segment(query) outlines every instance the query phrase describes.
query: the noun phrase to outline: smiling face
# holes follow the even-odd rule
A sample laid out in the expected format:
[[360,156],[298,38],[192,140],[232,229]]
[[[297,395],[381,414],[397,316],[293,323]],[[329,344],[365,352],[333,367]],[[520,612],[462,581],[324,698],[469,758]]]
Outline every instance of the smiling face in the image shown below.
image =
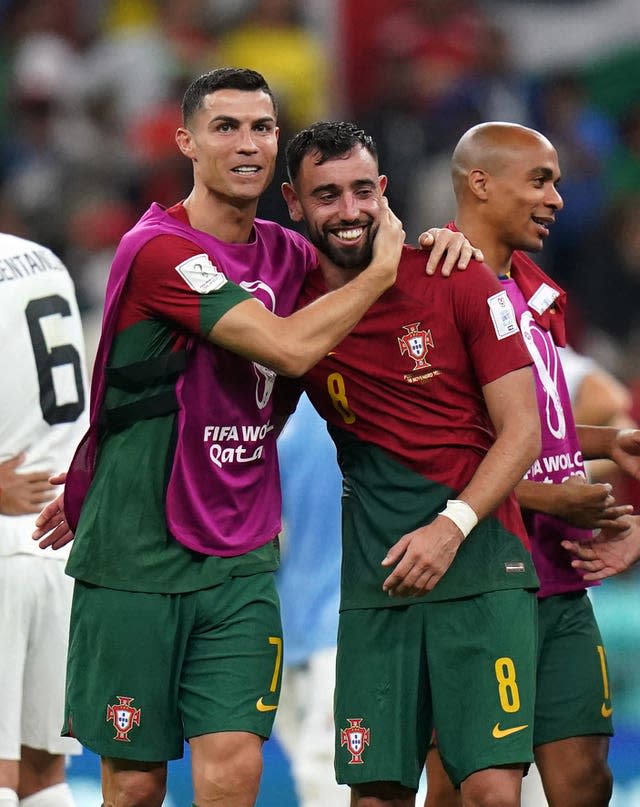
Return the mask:
[[516,249],[535,252],[541,250],[557,213],[564,205],[557,188],[560,178],[560,171],[556,151],[545,137],[528,135],[518,143],[502,151],[499,163],[486,177],[486,218],[500,242],[511,250]]
[[193,161],[195,188],[204,189],[213,196],[233,202],[256,202],[273,178],[278,145],[278,131],[272,99],[266,92],[222,89],[206,95],[200,108],[191,117],[187,125],[178,129],[176,139],[180,150]]
[[369,151],[358,144],[344,155],[318,163],[318,151],[311,151],[303,157],[294,187],[285,183],[283,190],[292,219],[296,221],[304,220],[312,243],[336,265],[345,269],[363,269],[371,262],[373,239],[377,230],[377,221],[380,210],[379,201],[386,185],[386,177],[379,176],[377,161]]

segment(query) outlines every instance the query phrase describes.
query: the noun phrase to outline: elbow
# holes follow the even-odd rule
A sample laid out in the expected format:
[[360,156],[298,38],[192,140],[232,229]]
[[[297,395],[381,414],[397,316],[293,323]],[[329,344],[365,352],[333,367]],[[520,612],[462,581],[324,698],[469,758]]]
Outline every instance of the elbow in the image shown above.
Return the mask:
[[290,378],[299,378],[305,374],[320,359],[314,358],[312,361],[309,356],[297,351],[282,349],[271,361],[267,362],[268,366],[279,375]]
[[296,358],[293,358],[289,361],[282,364],[280,368],[277,372],[281,375],[290,378],[299,378],[305,375],[313,366],[316,362],[311,362],[300,357]]

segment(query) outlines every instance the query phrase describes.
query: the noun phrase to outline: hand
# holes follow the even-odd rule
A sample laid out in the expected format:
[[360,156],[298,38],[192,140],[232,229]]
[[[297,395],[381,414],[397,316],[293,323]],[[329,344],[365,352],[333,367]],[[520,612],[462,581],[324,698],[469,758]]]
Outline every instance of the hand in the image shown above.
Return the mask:
[[455,266],[460,270],[466,269],[471,259],[482,262],[484,258],[482,251],[472,246],[462,233],[453,231],[446,228],[431,228],[419,236],[419,243],[422,249],[431,251],[426,268],[427,275],[434,275],[438,265],[444,256],[441,272],[446,277],[450,276]]
[[0,464],[0,512],[4,515],[13,516],[31,513],[36,513],[41,509],[42,505],[53,498],[54,494],[49,483],[50,471],[39,471],[27,473],[21,473],[16,470],[26,460],[23,452]]
[[610,458],[623,470],[640,481],[640,429],[620,429],[617,434],[612,447]]
[[[61,492],[58,497],[44,508],[36,520],[36,529],[32,535],[32,539],[39,542],[39,548],[44,549],[50,547],[55,550],[61,548],[73,540],[74,536],[65,518],[63,494]],[[66,477],[66,472],[50,477],[51,484],[57,485],[64,484]]]
[[636,516],[627,519],[628,528],[625,532],[612,535],[607,531],[603,531],[595,540],[586,543],[571,541],[562,541],[562,547],[576,556],[571,565],[582,573],[583,578],[587,581],[601,580],[618,574],[628,569],[640,559],[640,517]]
[[389,287],[394,284],[397,274],[397,270],[406,236],[402,226],[402,222],[398,219],[390,208],[386,197],[380,197],[380,213],[378,221],[378,228],[373,243],[373,257],[369,267],[380,264],[386,272],[391,270]]
[[549,486],[549,495],[553,497],[553,515],[574,526],[585,529],[608,529],[614,532],[621,532],[627,529],[627,524],[622,517],[630,515],[633,511],[633,505],[615,505],[615,500],[611,492],[613,487],[607,483],[588,483],[582,475],[574,474],[559,485]]
[[382,562],[383,567],[397,564],[394,570],[383,583],[383,589],[391,596],[420,596],[432,590],[450,566],[464,537],[461,531],[449,518],[438,516],[433,522],[401,537],[399,541],[391,548]]

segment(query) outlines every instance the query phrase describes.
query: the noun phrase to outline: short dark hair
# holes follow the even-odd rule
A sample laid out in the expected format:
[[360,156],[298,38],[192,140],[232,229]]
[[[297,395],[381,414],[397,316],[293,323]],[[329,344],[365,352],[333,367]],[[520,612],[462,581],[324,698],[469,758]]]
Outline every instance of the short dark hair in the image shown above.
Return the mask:
[[299,132],[288,141],[285,151],[287,169],[290,182],[294,183],[298,176],[302,160],[309,153],[314,152],[318,154],[316,164],[320,165],[330,159],[340,157],[351,152],[354,147],[361,146],[368,151],[377,161],[378,157],[377,148],[373,138],[354,123],[346,122],[321,121],[315,123]]
[[204,98],[208,95],[219,90],[228,89],[235,89],[250,92],[263,91],[271,98],[275,114],[277,114],[277,104],[273,93],[263,76],[256,71],[245,68],[224,67],[215,69],[200,76],[191,83],[185,92],[182,103],[182,113],[183,123],[187,124],[195,112],[201,108]]

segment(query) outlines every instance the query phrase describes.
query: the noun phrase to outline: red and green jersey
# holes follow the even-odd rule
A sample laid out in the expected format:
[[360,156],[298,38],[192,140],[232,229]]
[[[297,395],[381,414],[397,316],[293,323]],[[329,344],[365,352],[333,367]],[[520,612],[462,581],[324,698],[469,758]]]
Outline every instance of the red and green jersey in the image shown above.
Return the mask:
[[272,392],[276,373],[209,342],[206,337],[219,318],[238,303],[254,295],[279,316],[292,312],[305,272],[315,264],[315,252],[302,237],[275,224],[256,220],[252,240],[245,244],[227,244],[191,228],[181,205],[166,211],[155,204],[124,238],[115,257],[109,282],[103,330],[92,388],[92,428],[75,457],[65,491],[80,512],[67,572],[88,583],[121,590],[167,593],[191,591],[215,585],[230,576],[272,570],[277,566],[277,552],[273,540],[280,528],[280,498]]
[[[386,596],[381,585],[390,570],[379,566],[387,551],[402,535],[430,522],[468,483],[496,437],[483,399],[482,386],[531,363],[506,294],[494,274],[484,265],[473,263],[465,273],[456,273],[450,278],[424,276],[425,254],[405,246],[396,284],[372,306],[353,332],[305,376],[306,390],[321,415],[329,422],[344,478],[342,608],[386,607],[407,602]],[[491,516],[483,521],[463,543],[453,564],[434,591],[423,598],[430,600],[450,599],[503,588],[538,586],[515,496],[510,496]],[[310,273],[300,302],[304,305],[325,292],[321,272]]]

